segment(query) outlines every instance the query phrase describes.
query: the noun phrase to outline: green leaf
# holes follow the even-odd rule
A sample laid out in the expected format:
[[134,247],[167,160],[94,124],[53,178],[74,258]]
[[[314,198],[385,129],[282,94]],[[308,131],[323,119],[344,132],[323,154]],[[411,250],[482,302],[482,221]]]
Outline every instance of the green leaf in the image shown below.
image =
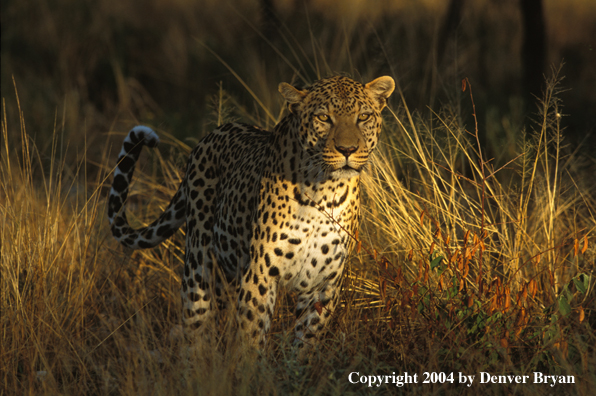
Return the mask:
[[559,300],[559,310],[563,316],[567,316],[571,311],[571,308],[565,296],[561,295],[558,300]]
[[561,296],[565,296],[567,301],[570,302],[572,301],[573,295],[570,291],[568,287],[568,285],[565,285],[562,290],[560,294]]
[[431,270],[438,266],[441,262],[443,260],[443,256],[439,256],[437,257],[431,261],[430,266]]
[[[579,277],[584,274],[580,274],[579,276],[573,278],[573,281],[577,289],[583,294],[585,294],[587,290],[587,288],[584,282],[582,282],[579,278]],[[582,278],[586,279],[588,277],[584,276]]]

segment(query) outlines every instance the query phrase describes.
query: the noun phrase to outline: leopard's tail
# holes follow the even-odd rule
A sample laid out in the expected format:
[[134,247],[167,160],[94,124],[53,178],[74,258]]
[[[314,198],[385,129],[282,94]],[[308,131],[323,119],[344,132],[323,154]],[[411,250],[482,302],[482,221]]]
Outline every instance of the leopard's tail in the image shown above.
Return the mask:
[[156,147],[159,142],[158,135],[150,128],[143,126],[136,126],[129,133],[123,143],[119,156],[117,165],[114,171],[114,178],[108,201],[108,216],[113,236],[125,246],[135,249],[152,248],[168,238],[185,222],[186,198],[183,187],[184,181],[167,207],[157,220],[148,226],[137,230],[131,228],[128,222],[124,206],[128,195],[129,186],[133,176],[134,170],[143,146]]

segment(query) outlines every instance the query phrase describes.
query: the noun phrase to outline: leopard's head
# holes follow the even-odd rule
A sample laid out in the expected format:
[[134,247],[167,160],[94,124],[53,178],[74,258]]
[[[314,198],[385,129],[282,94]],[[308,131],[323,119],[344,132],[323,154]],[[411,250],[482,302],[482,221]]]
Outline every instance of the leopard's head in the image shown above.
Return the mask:
[[300,90],[286,83],[279,84],[279,90],[288,103],[289,110],[299,121],[300,128],[299,133],[302,148],[312,157],[314,166],[319,166],[324,172],[339,178],[348,178],[358,175],[367,163],[369,156],[378,143],[382,123],[381,110],[386,106],[387,100],[395,88],[394,80],[388,76],[380,77],[365,85],[343,76],[336,76],[318,81],[304,90]]

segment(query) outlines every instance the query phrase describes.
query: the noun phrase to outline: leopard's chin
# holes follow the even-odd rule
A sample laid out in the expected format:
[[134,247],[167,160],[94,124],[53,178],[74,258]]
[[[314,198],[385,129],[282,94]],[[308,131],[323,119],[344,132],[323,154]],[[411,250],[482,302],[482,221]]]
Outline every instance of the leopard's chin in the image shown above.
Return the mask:
[[347,165],[335,170],[333,173],[334,176],[338,178],[343,178],[348,179],[360,175],[362,169],[361,168],[357,169],[352,167],[348,165]]

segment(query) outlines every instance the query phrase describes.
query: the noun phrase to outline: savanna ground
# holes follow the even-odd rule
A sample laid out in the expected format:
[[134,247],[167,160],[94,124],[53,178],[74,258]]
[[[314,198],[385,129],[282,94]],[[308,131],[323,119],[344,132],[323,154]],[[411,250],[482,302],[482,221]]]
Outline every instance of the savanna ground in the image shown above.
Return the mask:
[[[390,2],[274,1],[276,18],[249,1],[52,1],[2,1],[1,75],[2,113],[0,190],[1,308],[0,395],[352,394],[457,394],[476,391],[488,394],[590,394],[596,386],[595,294],[596,170],[594,135],[596,99],[596,4],[590,0],[545,1],[548,64],[541,92],[530,98],[521,91],[521,30],[518,2],[467,1],[460,24],[450,40],[441,40],[440,27],[447,8],[444,1]],[[140,123],[153,126],[164,139],[159,149],[144,154],[129,201],[130,218],[138,225],[150,221],[164,208],[180,180],[188,151],[214,126],[234,119],[270,128],[281,115],[283,105],[275,89],[281,80],[302,84],[340,71],[364,81],[389,73],[399,84],[385,113],[384,139],[363,182],[366,194],[358,247],[348,265],[341,304],[322,344],[304,365],[292,359],[292,295],[279,298],[275,322],[263,356],[241,348],[230,334],[189,361],[180,327],[179,285],[184,245],[184,230],[158,248],[145,251],[126,251],[110,237],[105,204],[117,152],[126,131]],[[479,384],[481,371],[497,375],[543,375],[573,376],[575,385]],[[351,372],[367,375],[418,374],[418,384],[372,386],[349,383]],[[457,382],[459,373],[477,376],[471,389]],[[427,385],[423,373],[437,373]],[[231,326],[222,322],[222,334]]]

